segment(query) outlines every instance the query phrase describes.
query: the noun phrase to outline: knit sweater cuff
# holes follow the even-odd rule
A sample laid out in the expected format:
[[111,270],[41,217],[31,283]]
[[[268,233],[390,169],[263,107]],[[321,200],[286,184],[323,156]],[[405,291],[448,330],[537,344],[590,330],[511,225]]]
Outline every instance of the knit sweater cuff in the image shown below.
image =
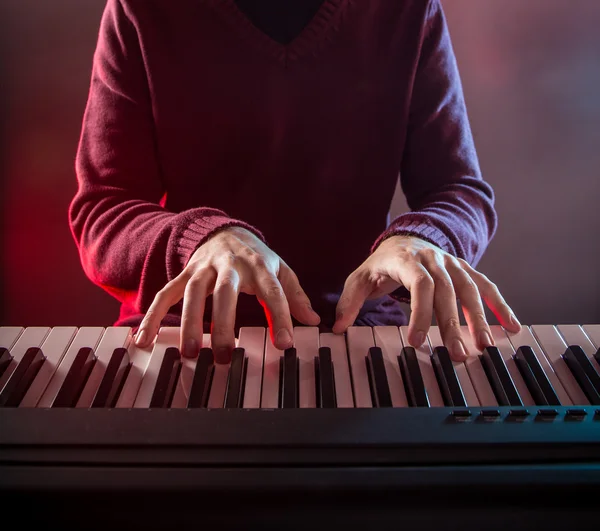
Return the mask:
[[244,228],[251,232],[266,243],[265,239],[262,233],[248,223],[225,216],[213,215],[195,219],[194,218],[184,230],[178,242],[177,251],[182,268],[185,268],[189,260],[198,247],[205,243],[211,236],[224,229],[235,226]]
[[[455,249],[448,237],[439,229],[431,224],[423,221],[411,219],[401,219],[393,223],[377,238],[370,251],[372,254],[382,242],[391,236],[400,235],[415,236],[436,246],[450,254],[455,255]],[[410,303],[410,293],[408,289],[402,286],[389,295],[400,302]]]

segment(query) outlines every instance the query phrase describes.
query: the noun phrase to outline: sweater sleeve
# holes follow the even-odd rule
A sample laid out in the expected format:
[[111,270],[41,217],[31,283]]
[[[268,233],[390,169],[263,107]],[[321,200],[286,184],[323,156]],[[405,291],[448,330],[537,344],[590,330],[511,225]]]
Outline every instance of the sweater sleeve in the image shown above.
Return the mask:
[[[410,210],[394,219],[372,246],[372,253],[382,241],[391,236],[405,234],[422,238],[454,256],[464,259],[473,266],[477,264],[497,229],[497,217],[494,207],[494,194],[491,186],[482,179],[481,173],[468,118],[461,82],[445,16],[439,0],[430,0],[424,28],[411,99],[406,141],[400,171],[400,183]],[[410,295],[405,288],[401,288],[390,295],[407,303]]]
[[233,219],[221,210],[202,206],[181,212],[169,212],[163,207],[166,193],[157,152],[152,107],[144,62],[136,29],[120,0],[108,0],[101,21],[92,67],[90,89],[75,162],[78,188],[69,208],[69,224],[78,249],[82,266],[88,278],[120,301],[128,303],[141,313],[146,310],[159,290],[182,271],[195,249],[217,231],[230,226],[241,226],[253,232],[264,241],[263,235],[256,229],[242,221]]

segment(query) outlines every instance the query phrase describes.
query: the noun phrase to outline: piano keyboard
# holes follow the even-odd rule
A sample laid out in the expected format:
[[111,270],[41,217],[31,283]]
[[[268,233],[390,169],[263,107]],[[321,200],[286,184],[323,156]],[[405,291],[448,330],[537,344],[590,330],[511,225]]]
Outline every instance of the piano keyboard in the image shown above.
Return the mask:
[[0,408],[89,408],[182,409],[397,408],[454,408],[457,415],[468,415],[468,408],[487,408],[480,413],[492,418],[499,415],[498,407],[523,408],[537,405],[546,408],[542,414],[551,416],[557,406],[574,406],[565,413],[573,418],[588,413],[577,406],[600,406],[600,325],[525,325],[519,334],[508,334],[500,325],[491,327],[496,346],[480,351],[476,349],[466,326],[461,328],[470,357],[464,362],[453,362],[442,343],[439,329],[431,326],[426,343],[416,350],[407,343],[407,327],[350,327],[344,335],[320,333],[317,327],[295,327],[294,347],[283,351],[274,348],[266,328],[241,327],[230,364],[214,364],[210,345],[210,334],[204,336],[203,347],[195,359],[181,358],[178,351],[180,328],[163,327],[151,346],[145,349],[137,348],[132,341],[132,329],[125,327],[0,327]]
[[[552,530],[588,528],[590,515],[579,508],[596,508],[600,482],[600,325],[532,325],[513,335],[492,325],[496,347],[477,351],[465,326],[462,333],[471,356],[464,362],[452,362],[435,326],[431,328],[426,343],[417,350],[407,345],[407,327],[350,327],[343,336],[319,332],[318,328],[296,327],[293,348],[282,351],[273,347],[267,328],[241,328],[230,364],[214,364],[208,334],[196,359],[181,358],[178,349],[180,328],[162,328],[150,348],[135,347],[130,327],[0,327],[0,496],[6,507],[28,506],[35,510],[19,511],[19,524],[79,529],[162,529],[179,526],[237,529],[247,527],[301,529],[335,518],[337,527],[391,528],[399,524],[426,530],[446,528],[449,522],[458,522],[462,531],[480,530],[484,514],[487,526]],[[223,512],[224,499],[232,506]]]

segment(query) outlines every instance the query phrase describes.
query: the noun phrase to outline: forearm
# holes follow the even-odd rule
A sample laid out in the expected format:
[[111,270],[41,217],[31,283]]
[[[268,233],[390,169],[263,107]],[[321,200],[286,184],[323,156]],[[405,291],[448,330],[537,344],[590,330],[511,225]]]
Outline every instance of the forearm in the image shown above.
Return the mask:
[[406,234],[420,237],[440,247],[445,251],[474,265],[479,261],[496,230],[497,216],[494,207],[494,194],[491,185],[483,180],[469,122],[460,78],[445,18],[439,0],[431,0],[423,29],[418,66],[414,78],[411,103],[400,172],[401,185],[411,211],[394,219],[388,228],[376,241],[373,250],[386,238],[395,234]]

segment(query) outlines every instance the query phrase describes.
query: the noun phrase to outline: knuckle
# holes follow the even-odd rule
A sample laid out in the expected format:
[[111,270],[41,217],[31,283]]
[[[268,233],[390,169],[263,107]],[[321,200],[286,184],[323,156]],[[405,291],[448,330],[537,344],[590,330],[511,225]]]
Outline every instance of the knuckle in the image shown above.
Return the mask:
[[445,329],[449,332],[455,331],[459,331],[460,326],[460,322],[458,318],[453,316],[446,319],[444,325],[445,323]]
[[219,257],[219,262],[227,267],[234,267],[235,265],[239,260],[238,256],[235,253],[228,251]]
[[426,247],[426,248],[419,249],[416,254],[418,258],[423,259],[426,261],[430,261],[437,260],[438,252],[438,251],[430,247]]
[[436,290],[438,290],[448,292],[453,292],[454,290],[454,285],[452,281],[447,275],[443,275],[439,280],[436,280],[435,284]]
[[204,284],[204,281],[202,275],[196,274],[190,278],[190,279],[187,284],[187,290],[190,291],[194,291],[202,288]]
[[252,265],[260,264],[265,261],[263,254],[248,246],[243,246],[239,252],[239,256]]
[[219,281],[215,287],[215,291],[220,291],[224,289],[228,290],[237,286],[238,280],[238,276],[235,270],[228,269],[220,273],[219,277]]
[[278,299],[283,297],[284,295],[283,289],[278,285],[276,284],[268,284],[265,288],[264,292],[265,292],[266,297],[269,299]]
[[444,266],[445,266],[447,270],[456,271],[461,270],[459,271],[464,271],[464,270],[461,264],[457,258],[449,254],[448,254],[444,256]]
[[434,288],[435,283],[430,275],[423,273],[416,276],[414,281],[414,285],[422,289],[430,289]]

